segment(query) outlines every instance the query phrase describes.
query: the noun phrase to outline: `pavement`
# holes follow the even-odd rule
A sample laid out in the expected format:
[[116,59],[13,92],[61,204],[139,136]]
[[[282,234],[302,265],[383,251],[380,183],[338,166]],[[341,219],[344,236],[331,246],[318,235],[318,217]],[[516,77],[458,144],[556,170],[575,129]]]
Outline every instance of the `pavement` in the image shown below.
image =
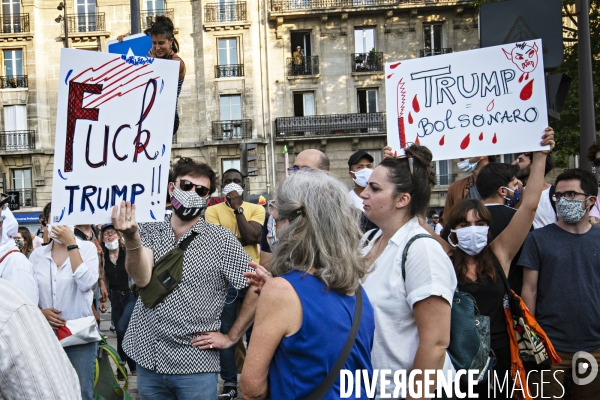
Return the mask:
[[[100,329],[103,335],[105,335],[107,339],[109,345],[116,349],[117,345],[116,333],[110,332],[111,321],[110,304],[111,303],[107,302],[107,307],[109,312],[100,315],[101,319]],[[139,400],[139,396],[137,388],[137,377],[133,376],[128,373],[128,391],[132,399],[133,400]],[[223,381],[219,378],[218,389],[218,393],[220,393],[222,389]],[[242,399],[241,393],[238,392],[238,396],[237,399]],[[238,376],[238,382],[239,380],[239,374]]]

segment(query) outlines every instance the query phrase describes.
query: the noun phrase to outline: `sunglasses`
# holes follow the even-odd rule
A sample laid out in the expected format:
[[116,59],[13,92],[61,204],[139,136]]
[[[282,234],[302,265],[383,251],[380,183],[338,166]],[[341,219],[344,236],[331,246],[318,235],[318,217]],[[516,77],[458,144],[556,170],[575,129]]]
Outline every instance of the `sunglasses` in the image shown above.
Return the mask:
[[198,185],[193,183],[188,180],[180,180],[179,183],[179,188],[184,191],[190,191],[194,189],[195,187],[195,191],[199,196],[203,197],[206,197],[209,193],[210,189],[205,187],[201,185]]

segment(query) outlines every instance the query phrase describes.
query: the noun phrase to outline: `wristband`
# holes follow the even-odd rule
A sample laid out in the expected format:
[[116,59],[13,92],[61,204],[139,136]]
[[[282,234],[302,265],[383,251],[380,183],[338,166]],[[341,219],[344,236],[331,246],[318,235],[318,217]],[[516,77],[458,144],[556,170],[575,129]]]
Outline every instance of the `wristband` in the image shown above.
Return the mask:
[[79,246],[75,244],[76,245],[71,245],[67,246],[67,250],[70,251],[75,249],[79,249]]

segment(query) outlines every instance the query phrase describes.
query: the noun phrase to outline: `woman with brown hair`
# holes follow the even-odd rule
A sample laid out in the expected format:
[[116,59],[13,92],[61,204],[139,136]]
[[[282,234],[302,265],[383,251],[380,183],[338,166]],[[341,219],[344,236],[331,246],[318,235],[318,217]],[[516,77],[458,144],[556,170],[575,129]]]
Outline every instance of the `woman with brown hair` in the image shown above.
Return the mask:
[[[492,238],[489,232],[491,216],[485,205],[478,199],[463,199],[447,212],[447,223],[451,228],[449,244],[440,239],[452,260],[458,280],[458,290],[471,295],[475,300],[481,314],[490,317],[491,347],[497,357],[493,372],[501,383],[506,376],[510,377],[511,362],[510,341],[504,309],[504,300],[506,292],[505,279],[501,275],[508,276],[511,262],[526,238],[534,218],[543,187],[546,158],[554,146],[554,133],[551,128],[546,128],[546,132],[542,138],[541,145],[550,145],[550,150],[534,153],[529,182],[520,207],[505,230],[496,238]],[[511,381],[502,392],[488,392],[488,379],[475,387],[475,392],[479,394],[479,398],[509,398],[513,386]]]
[[29,256],[34,249],[33,245],[32,236],[29,230],[25,227],[19,227],[17,233],[14,238],[15,242],[17,243],[17,247],[19,247],[21,252],[27,257],[29,258]]

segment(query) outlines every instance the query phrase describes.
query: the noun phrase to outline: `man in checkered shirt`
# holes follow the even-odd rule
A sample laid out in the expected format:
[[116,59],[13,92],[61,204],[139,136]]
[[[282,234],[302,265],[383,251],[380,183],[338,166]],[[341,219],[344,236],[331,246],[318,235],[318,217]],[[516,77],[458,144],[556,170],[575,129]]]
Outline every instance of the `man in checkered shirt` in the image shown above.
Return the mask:
[[215,400],[217,396],[217,374],[220,370],[218,349],[225,349],[235,344],[250,325],[254,317],[257,295],[249,290],[238,317],[228,334],[219,334],[220,318],[229,282],[238,289],[246,288],[246,280],[242,273],[252,271],[248,264],[250,259],[237,239],[229,230],[205,222],[200,216],[206,205],[206,199],[216,190],[215,174],[207,165],[182,157],[172,167],[168,189],[174,212],[162,222],[140,224],[139,229],[135,219],[135,206],[127,202],[121,203],[120,212],[113,207],[112,221],[116,229],[123,233],[126,246],[126,269],[138,287],[144,287],[149,283],[154,263],[193,233],[197,235],[185,251],[182,281],[161,303],[149,310],[138,298],[123,344],[124,351],[137,363],[138,391],[142,399],[158,399]]

